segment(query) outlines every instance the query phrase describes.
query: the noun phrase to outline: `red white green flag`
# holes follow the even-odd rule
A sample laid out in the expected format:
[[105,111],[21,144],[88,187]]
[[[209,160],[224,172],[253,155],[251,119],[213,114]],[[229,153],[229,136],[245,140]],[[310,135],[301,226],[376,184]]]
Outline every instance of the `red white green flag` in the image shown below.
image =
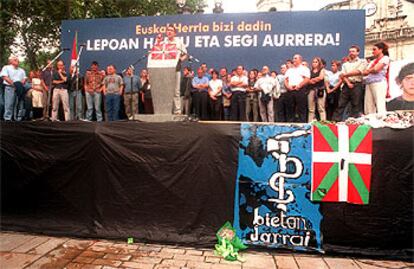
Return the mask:
[[371,173],[372,141],[372,132],[370,127],[366,125],[339,125],[331,124],[324,125],[317,123],[313,126],[312,177],[311,201],[334,202],[346,202],[356,204],[368,204],[370,187]]
[[76,68],[78,57],[78,33],[76,30],[75,35],[73,41],[72,47],[71,60],[71,65],[72,75],[73,77],[76,73]]

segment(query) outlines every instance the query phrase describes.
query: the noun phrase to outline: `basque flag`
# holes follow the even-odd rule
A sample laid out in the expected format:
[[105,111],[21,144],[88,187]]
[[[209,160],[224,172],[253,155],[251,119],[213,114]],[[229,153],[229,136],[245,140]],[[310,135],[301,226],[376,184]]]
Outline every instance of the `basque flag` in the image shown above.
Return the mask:
[[370,127],[366,125],[339,125],[331,124],[323,125],[317,122],[312,128],[313,135],[312,168],[312,180],[311,201],[334,202],[346,202],[356,204],[368,204],[370,187],[371,173],[372,143],[372,132]]

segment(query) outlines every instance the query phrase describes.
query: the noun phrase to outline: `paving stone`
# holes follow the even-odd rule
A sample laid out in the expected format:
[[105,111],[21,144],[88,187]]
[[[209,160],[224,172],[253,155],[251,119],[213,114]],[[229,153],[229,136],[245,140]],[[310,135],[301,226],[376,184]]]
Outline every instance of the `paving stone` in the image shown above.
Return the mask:
[[86,264],[81,268],[84,269],[102,269],[103,266],[100,265]]
[[159,264],[160,265],[155,265],[154,269],[182,269],[183,267],[176,266],[172,266]]
[[246,253],[242,253],[242,257],[246,260],[243,264],[243,266],[248,267],[254,267],[270,269],[276,269],[276,265],[274,260],[272,256],[267,256],[252,254],[248,253],[244,252]]
[[323,257],[323,259],[327,264],[330,269],[357,269],[361,268],[351,259],[347,258],[345,258],[327,257]]
[[63,244],[63,247],[68,248],[73,248],[81,250],[83,250],[87,248],[96,242],[97,241],[91,240],[83,240],[75,239],[71,239],[67,241]]
[[239,265],[243,264],[239,261],[230,261],[223,259],[225,258],[220,258],[220,262],[218,263],[223,264],[235,265],[235,264]]
[[405,266],[406,265],[402,262],[398,261],[375,260],[369,259],[356,259],[354,260],[361,269],[366,269],[389,268],[404,268]]
[[158,257],[164,259],[172,259],[174,256],[174,254],[170,253],[152,252],[149,252],[147,256],[152,257]]
[[183,260],[166,259],[164,260],[162,260],[161,264],[167,266],[173,266],[182,267],[186,265],[187,261]]
[[143,245],[144,246],[139,246],[138,248],[139,250],[148,251],[157,251],[157,252],[161,251],[162,247],[157,246]]
[[122,261],[106,259],[95,259],[92,263],[92,264],[97,265],[106,265],[110,266],[117,267],[120,265],[121,265]]
[[119,252],[119,249],[112,247],[113,246],[96,245],[96,243],[87,248],[87,250],[89,250],[99,252],[111,253],[116,254]]
[[205,257],[201,256],[184,255],[179,254],[175,254],[174,257],[174,259],[181,260],[193,261],[204,262]]
[[[214,264],[214,269],[241,269],[242,267],[242,265],[238,264]],[[268,268],[264,268],[262,269],[266,269]]]
[[216,257],[216,255],[215,255],[213,250],[204,250],[203,252],[203,256],[209,256]]
[[276,261],[276,264],[278,269],[299,269],[299,268],[293,255],[277,255],[273,257]]
[[24,269],[52,269],[63,268],[71,261],[68,259],[57,258],[51,257],[43,257],[41,258],[29,266]]
[[113,242],[105,241],[96,241],[93,245],[93,246],[104,247],[111,247],[115,244]]
[[17,248],[26,242],[27,242],[34,238],[34,236],[30,236],[22,234],[6,234],[1,237],[0,244],[0,251],[10,251]]
[[105,256],[107,254],[103,252],[94,251],[90,250],[86,250],[82,252],[79,256],[84,257],[97,258],[101,258]]
[[67,259],[71,260],[78,256],[82,251],[82,250],[71,248],[67,248],[62,247],[55,249],[47,254],[47,256],[56,258]]
[[79,256],[75,258],[74,261],[74,262],[87,264],[92,263],[95,259],[94,257],[80,256]]
[[132,255],[124,254],[107,254],[102,258],[107,259],[116,260],[125,261],[129,261],[131,259]]
[[136,244],[128,244],[124,243],[126,244],[114,244],[112,247],[119,249],[132,250],[137,250],[140,245]]
[[22,268],[32,263],[36,260],[40,258],[40,255],[36,255],[17,253],[13,253],[1,252],[0,255],[0,262],[1,268]]
[[206,256],[205,258],[205,262],[210,263],[218,263],[220,262],[220,258],[218,257]]
[[162,253],[175,254],[184,254],[185,252],[185,250],[183,249],[166,248],[165,248],[162,248],[160,252]]
[[193,269],[210,269],[214,268],[215,265],[210,263],[199,262],[193,261],[189,261],[186,266],[186,268]]
[[47,237],[40,236],[38,237],[33,237],[32,239],[28,240],[18,247],[12,250],[15,252],[25,253],[45,242],[51,238]]
[[137,269],[153,269],[154,267],[154,265],[152,264],[143,263],[131,262],[123,262],[121,266],[122,267]]
[[203,256],[201,255],[203,255],[203,251],[197,250],[186,250],[185,255]]
[[294,256],[294,257],[297,263],[301,269],[329,269],[329,268],[322,258],[323,257],[315,256],[295,255]]
[[86,264],[72,262],[68,264],[63,268],[66,269],[80,269]]
[[32,249],[27,253],[39,255],[43,255],[47,253],[61,245],[69,239],[63,238],[52,238]]
[[131,261],[139,263],[156,264],[161,262],[162,260],[162,258],[156,257],[132,257]]

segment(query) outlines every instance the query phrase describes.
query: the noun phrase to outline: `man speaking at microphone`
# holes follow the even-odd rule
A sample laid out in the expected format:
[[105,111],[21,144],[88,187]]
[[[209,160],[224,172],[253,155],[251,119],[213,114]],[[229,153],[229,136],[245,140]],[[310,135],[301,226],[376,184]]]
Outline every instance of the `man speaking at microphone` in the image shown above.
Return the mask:
[[169,44],[174,44],[179,54],[179,59],[176,68],[176,77],[174,93],[173,104],[173,112],[176,116],[177,115],[181,114],[181,107],[180,90],[181,74],[181,70],[182,62],[186,60],[187,58],[187,50],[184,44],[180,39],[176,37],[176,30],[174,26],[172,25],[168,25],[166,34],[168,38],[166,42]]

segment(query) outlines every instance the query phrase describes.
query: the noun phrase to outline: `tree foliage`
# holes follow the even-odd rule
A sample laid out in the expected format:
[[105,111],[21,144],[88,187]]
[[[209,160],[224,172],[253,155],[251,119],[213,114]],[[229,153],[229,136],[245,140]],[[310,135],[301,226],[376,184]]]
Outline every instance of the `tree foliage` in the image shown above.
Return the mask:
[[[60,42],[60,28],[62,20],[73,19],[106,18],[137,16],[147,16],[176,14],[178,10],[176,5],[175,0],[62,0],[58,1],[54,0],[0,0],[0,55],[1,65],[5,64],[10,53],[10,47],[12,46],[22,52],[26,57],[26,63],[31,69],[38,68],[48,58],[44,55],[51,54],[58,49]],[[204,0],[187,0],[187,6],[195,13],[200,6],[204,6]]]

